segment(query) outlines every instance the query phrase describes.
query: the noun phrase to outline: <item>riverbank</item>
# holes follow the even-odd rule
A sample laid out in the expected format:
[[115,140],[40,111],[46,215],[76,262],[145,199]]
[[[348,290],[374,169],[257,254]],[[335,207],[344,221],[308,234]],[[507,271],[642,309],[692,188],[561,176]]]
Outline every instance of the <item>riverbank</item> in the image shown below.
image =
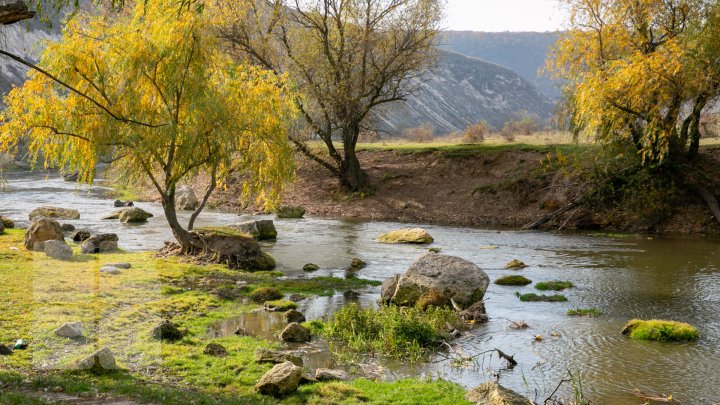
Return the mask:
[[[284,195],[284,203],[303,206],[310,215],[337,218],[349,218],[477,227],[498,226],[519,229],[570,204],[588,189],[588,180],[579,172],[595,170],[586,166],[599,148],[589,145],[538,145],[516,144],[496,145],[367,144],[359,146],[358,156],[376,188],[371,195],[346,192],[329,172],[316,163],[298,154],[296,161],[296,179]],[[587,229],[618,232],[719,235],[720,227],[703,200],[693,193],[680,187],[663,191],[639,189],[648,181],[639,177],[617,187],[625,193],[621,197],[611,196],[598,205],[587,205],[574,208],[544,224],[542,229]],[[710,145],[703,148],[694,165],[703,169],[703,184],[718,195],[720,191],[720,146]],[[216,192],[210,201],[211,205],[237,211],[252,212],[237,203],[237,188],[231,183],[227,189]],[[199,194],[206,182],[199,178],[193,186]]]

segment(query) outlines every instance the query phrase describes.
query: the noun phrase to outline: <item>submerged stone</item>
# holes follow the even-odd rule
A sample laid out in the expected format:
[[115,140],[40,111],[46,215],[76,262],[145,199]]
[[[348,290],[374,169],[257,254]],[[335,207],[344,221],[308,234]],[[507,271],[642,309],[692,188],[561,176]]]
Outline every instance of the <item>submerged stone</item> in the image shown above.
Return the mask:
[[367,266],[367,263],[364,261],[358,258],[353,258],[351,262],[351,269],[355,270],[359,270]]

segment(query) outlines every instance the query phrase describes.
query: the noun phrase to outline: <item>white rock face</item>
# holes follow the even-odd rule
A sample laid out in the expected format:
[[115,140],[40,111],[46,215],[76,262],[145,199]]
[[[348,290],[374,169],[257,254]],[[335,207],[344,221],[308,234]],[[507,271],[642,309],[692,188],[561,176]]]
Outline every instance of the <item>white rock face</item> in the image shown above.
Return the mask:
[[83,327],[82,322],[74,322],[70,323],[66,323],[59,328],[54,331],[57,336],[69,338],[74,338],[79,337],[83,335]]

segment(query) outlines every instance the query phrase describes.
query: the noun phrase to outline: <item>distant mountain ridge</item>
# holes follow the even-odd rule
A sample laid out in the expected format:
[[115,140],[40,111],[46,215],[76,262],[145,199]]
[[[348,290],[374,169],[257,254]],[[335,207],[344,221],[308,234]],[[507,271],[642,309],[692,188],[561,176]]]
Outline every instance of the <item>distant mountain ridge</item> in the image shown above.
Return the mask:
[[555,44],[559,37],[560,33],[554,32],[484,32],[462,31],[446,31],[441,35],[440,48],[504,66],[514,71],[536,86],[549,97],[556,99],[560,97],[559,83],[541,72],[545,64],[549,49]]
[[543,120],[549,119],[554,109],[554,103],[533,85],[516,73],[506,67],[447,51],[440,51],[438,65],[419,85],[419,89],[404,103],[395,105],[379,114],[379,126],[388,132],[397,134],[404,129],[429,124],[437,135],[461,130],[484,119],[498,129],[508,120],[516,117],[518,113],[525,112],[536,115]]

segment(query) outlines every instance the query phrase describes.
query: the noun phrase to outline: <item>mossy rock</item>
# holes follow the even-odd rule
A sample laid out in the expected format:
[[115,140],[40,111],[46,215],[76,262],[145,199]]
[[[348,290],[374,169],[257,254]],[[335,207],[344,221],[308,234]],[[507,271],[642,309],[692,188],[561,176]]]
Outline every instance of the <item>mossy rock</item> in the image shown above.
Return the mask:
[[522,269],[528,267],[525,263],[517,259],[513,259],[513,260],[507,263],[505,267],[505,269],[510,269],[517,270]]
[[653,319],[649,320],[632,319],[626,323],[621,333],[636,339],[663,341],[693,341],[699,339],[699,333],[697,329],[691,325],[686,323],[674,321]]
[[593,317],[596,317],[602,315],[602,311],[596,308],[587,308],[585,309],[578,308],[574,309],[570,309],[567,311],[567,315],[570,316]]
[[559,294],[547,296],[548,295],[540,295],[533,293],[518,295],[521,301],[528,302],[564,302],[568,299],[564,296]]
[[416,301],[415,306],[423,310],[427,310],[430,306],[441,307],[450,307],[452,306],[450,298],[442,292],[435,289],[432,289],[422,294]]
[[308,272],[313,272],[318,270],[321,268],[317,265],[312,263],[308,263],[303,266],[303,271]]
[[507,275],[501,277],[497,279],[494,283],[498,285],[513,286],[524,286],[532,283],[532,280],[520,275]]
[[276,262],[274,258],[267,253],[263,252],[258,256],[247,261],[246,270],[255,271],[268,271],[273,270],[276,266]]
[[297,303],[291,301],[278,299],[280,300],[276,300],[266,301],[264,304],[265,308],[270,311],[277,312],[284,312],[288,311],[292,309],[297,309],[298,306]]
[[0,221],[6,230],[7,229],[12,229],[16,226],[15,225],[14,221],[8,218],[1,216],[0,217]]
[[399,244],[403,243],[414,244],[424,244],[431,243],[435,240],[428,232],[421,228],[410,228],[406,229],[402,229],[388,232],[377,237],[377,242],[391,244]]
[[540,282],[535,285],[536,289],[544,291],[560,291],[569,288],[573,287],[572,282],[566,281],[551,281],[547,282]]
[[250,295],[253,300],[257,302],[264,302],[269,301],[278,300],[284,297],[283,293],[279,289],[272,287],[262,287],[254,290]]

